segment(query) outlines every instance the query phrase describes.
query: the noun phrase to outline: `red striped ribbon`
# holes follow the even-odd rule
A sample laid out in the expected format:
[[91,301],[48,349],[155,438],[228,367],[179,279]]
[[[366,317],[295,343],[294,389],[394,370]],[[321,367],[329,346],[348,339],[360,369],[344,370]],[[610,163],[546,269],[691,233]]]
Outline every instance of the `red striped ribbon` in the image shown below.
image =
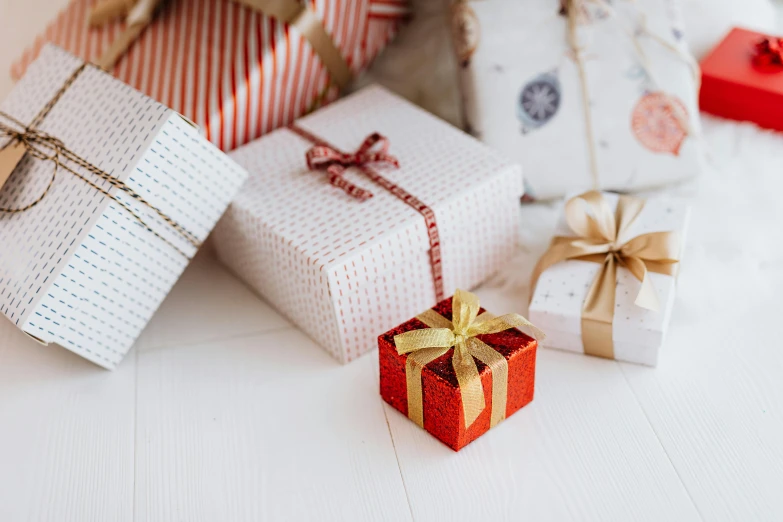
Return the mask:
[[[430,246],[429,254],[435,292],[436,303],[444,299],[443,274],[439,232],[435,215],[431,208],[401,187],[395,184],[370,167],[368,163],[384,163],[398,166],[397,159],[388,154],[388,140],[377,133],[370,134],[355,153],[345,153],[296,124],[292,124],[287,128],[314,145],[307,153],[308,167],[313,170],[325,167],[330,177],[330,183],[342,189],[347,193],[361,200],[368,199],[372,194],[348,181],[342,175],[346,167],[353,166],[373,181],[420,213],[424,218],[427,229]],[[382,150],[375,152],[371,150],[379,142]],[[330,172],[330,167],[339,167]]]

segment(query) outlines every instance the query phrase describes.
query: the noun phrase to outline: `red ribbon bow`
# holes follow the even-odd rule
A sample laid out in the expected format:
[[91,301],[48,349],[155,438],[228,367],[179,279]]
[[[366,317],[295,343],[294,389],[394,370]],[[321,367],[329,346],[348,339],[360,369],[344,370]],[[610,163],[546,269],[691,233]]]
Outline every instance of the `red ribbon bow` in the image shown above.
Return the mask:
[[[306,154],[307,162],[309,170],[316,170],[325,169],[329,177],[330,184],[343,190],[349,195],[362,201],[373,197],[372,193],[357,186],[343,177],[346,168],[353,166],[363,168],[372,163],[380,163],[395,167],[399,167],[398,159],[388,153],[389,145],[389,140],[385,137],[376,132],[367,137],[355,153],[344,153],[328,145],[322,144],[314,145]],[[378,143],[380,147],[375,147]]]
[[753,59],[755,65],[765,67],[773,67],[778,68],[783,67],[783,38],[769,37],[765,37],[755,45],[755,54]]

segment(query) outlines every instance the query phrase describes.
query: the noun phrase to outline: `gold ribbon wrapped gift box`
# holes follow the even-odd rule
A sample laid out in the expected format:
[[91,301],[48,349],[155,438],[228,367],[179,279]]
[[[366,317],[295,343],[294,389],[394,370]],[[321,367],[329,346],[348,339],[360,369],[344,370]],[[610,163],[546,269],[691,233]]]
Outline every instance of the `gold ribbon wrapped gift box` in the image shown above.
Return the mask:
[[539,261],[532,278],[533,293],[529,313],[532,320],[547,331],[548,337],[543,346],[652,366],[657,364],[659,351],[666,333],[674,304],[675,286],[690,209],[681,201],[664,198],[641,198],[591,191],[569,199],[566,203],[564,217],[549,248]]
[[519,314],[508,314],[497,317],[479,307],[479,299],[469,292],[458,290],[453,296],[379,337],[380,387],[384,400],[450,447],[457,451],[533,400],[537,341],[516,328],[527,327],[536,338],[543,338],[543,333]]

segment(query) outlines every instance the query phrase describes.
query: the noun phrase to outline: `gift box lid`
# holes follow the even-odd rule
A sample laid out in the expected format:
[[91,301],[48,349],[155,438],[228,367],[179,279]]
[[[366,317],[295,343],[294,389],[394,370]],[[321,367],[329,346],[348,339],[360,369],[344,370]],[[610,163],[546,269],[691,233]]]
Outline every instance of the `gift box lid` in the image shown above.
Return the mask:
[[[61,141],[60,164],[27,153],[0,192],[0,208],[21,209],[40,199],[36,205],[23,212],[0,212],[0,311],[25,332],[43,342],[55,342],[107,368],[118,364],[215,224],[248,174],[202,137],[194,127],[180,115],[98,69],[53,46],[46,46],[0,107],[0,122],[18,131],[32,124],[43,107],[52,106],[33,130]],[[11,138],[7,134],[0,137],[0,147],[6,146]],[[54,152],[39,144],[39,150]]]
[[[531,319],[545,332],[555,331],[581,336],[581,310],[588,291],[600,267],[599,263],[577,260],[568,260],[553,265],[540,276],[530,308]],[[615,293],[615,311],[612,334],[615,343],[628,343],[638,346],[656,347],[662,343],[673,308],[676,278],[665,274],[649,273],[658,297],[661,309],[657,312],[636,306],[634,302],[641,284],[626,268],[619,267],[617,274],[617,289]],[[678,231],[683,246],[690,212],[690,208],[681,201],[662,197],[648,198],[643,210],[627,232],[627,238],[647,233],[663,231]],[[573,236],[563,214],[554,235]],[[614,211],[619,200],[616,193],[603,193],[605,199]],[[542,344],[547,345],[546,339]]]
[[701,62],[701,69],[705,78],[716,79],[731,83],[742,83],[744,86],[766,92],[783,93],[783,76],[770,71],[754,66],[753,59],[756,44],[760,42],[766,35],[742,28],[733,28],[725,37]]
[[774,65],[758,66],[754,63],[757,45],[765,38],[763,34],[735,27],[710,53],[701,63],[702,75],[702,87],[700,93],[700,106],[702,110],[723,117],[744,121],[752,121],[762,126],[782,130],[783,108],[780,99],[783,94],[783,78],[780,74],[783,67]]
[[[313,266],[327,273],[330,281],[358,285],[389,269],[409,251],[426,252],[430,247],[428,227],[421,213],[353,167],[347,169],[343,177],[374,195],[370,199],[360,201],[329,183],[325,172],[308,170],[304,155],[314,144],[285,127],[233,152],[232,157],[252,173],[247,185],[234,203],[234,207],[248,212],[290,248],[294,249]],[[441,243],[446,248],[449,238],[462,233],[466,223],[472,223],[471,209],[491,202],[481,200],[482,190],[508,190],[508,176],[518,177],[519,183],[513,184],[520,197],[523,191],[520,168],[466,134],[380,87],[371,86],[296,122],[301,127],[344,152],[354,152],[371,133],[378,132],[389,139],[389,153],[399,160],[399,168],[378,165],[371,168],[427,205],[437,218]],[[451,264],[461,263],[459,256],[443,255],[444,280],[448,281]],[[481,233],[492,235],[492,223],[485,223]]]

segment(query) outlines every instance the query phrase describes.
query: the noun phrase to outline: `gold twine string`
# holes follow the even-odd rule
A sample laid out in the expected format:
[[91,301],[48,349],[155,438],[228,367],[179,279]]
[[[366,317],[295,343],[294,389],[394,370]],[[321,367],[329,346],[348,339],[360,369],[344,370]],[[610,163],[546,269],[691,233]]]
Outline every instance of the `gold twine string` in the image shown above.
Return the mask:
[[[583,55],[584,47],[579,44],[577,32],[579,24],[577,17],[580,10],[585,3],[592,3],[600,7],[616,21],[632,41],[643,68],[654,84],[658,85],[648,58],[635,32],[628,28],[620,19],[613,7],[604,0],[567,0],[567,40],[577,66],[584,107],[585,124],[590,158],[590,165],[594,189],[598,189],[600,184],[591,109],[590,108],[590,97]],[[644,18],[641,32],[672,52],[687,65],[693,77],[697,94],[700,87],[701,79],[699,66],[689,54],[648,29]],[[687,114],[671,95],[665,92],[661,91],[672,111],[673,116],[689,136],[695,133]]]
[[[700,91],[701,77],[700,67],[692,56],[647,28],[645,13],[642,13],[641,33],[649,37],[661,46],[675,54],[689,69],[695,85],[696,92]],[[656,78],[648,57],[634,31],[622,21],[614,8],[604,0],[586,0],[596,4],[617,21],[620,26],[632,41],[637,54],[646,73],[655,85],[660,85]],[[690,120],[678,102],[668,93],[661,91],[679,124],[691,135],[694,133]]]
[[577,32],[578,25],[577,16],[577,9],[580,7],[579,0],[568,0],[567,13],[568,28],[567,35],[567,40],[573,54],[578,70],[580,81],[581,93],[583,101],[584,111],[585,128],[588,142],[588,149],[591,173],[593,180],[593,187],[597,189],[600,185],[597,158],[597,151],[595,147],[594,128],[592,120],[592,112],[590,108],[590,95],[587,83],[587,78],[583,55],[584,47],[579,44]]
[[200,247],[201,243],[198,238],[159,209],[147,201],[124,182],[95,166],[66,147],[60,139],[39,130],[35,129],[45,118],[67,90],[85,69],[88,64],[81,64],[72,74],[35,117],[30,125],[25,126],[21,121],[0,110],[0,116],[22,130],[18,130],[0,121],[0,135],[11,138],[4,148],[16,142],[22,144],[30,156],[37,159],[54,163],[53,173],[46,188],[41,195],[29,204],[18,208],[0,207],[0,212],[10,214],[23,213],[37,206],[48,194],[54,183],[59,168],[66,170],[106,197],[113,200],[132,216],[146,229],[174,249],[184,257],[190,259],[188,255],[153,229],[131,208],[105,189],[99,186],[68,165],[62,160],[67,160],[87,170],[153,211],[190,244],[196,248]]

